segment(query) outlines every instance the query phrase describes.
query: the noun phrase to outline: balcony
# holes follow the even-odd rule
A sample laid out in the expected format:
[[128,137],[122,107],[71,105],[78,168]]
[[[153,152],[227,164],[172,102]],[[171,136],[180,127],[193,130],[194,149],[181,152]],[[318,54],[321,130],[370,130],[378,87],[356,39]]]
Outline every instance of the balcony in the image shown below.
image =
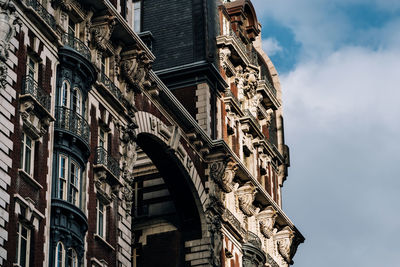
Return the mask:
[[233,112],[237,114],[241,114],[240,102],[239,101],[234,95],[230,89],[229,88],[225,90],[225,96],[223,99],[225,106],[226,111]]
[[95,154],[94,168],[97,170],[104,170],[108,173],[107,177],[108,177],[110,181],[110,185],[121,184],[120,179],[119,181],[120,171],[119,162],[113,157],[102,147],[96,147]]
[[56,106],[55,111],[56,121],[54,126],[56,130],[60,130],[63,132],[68,133],[82,141],[85,146],[89,147],[89,134],[90,130],[89,126],[87,122],[81,115],[74,111],[62,106]]
[[263,266],[266,262],[266,257],[264,251],[263,253],[262,244],[260,238],[255,234],[249,231],[248,230],[246,237],[246,241],[247,241],[243,246],[243,266]]
[[24,130],[29,133],[31,137],[35,139],[40,138],[43,134],[47,132],[49,124],[55,120],[50,113],[51,99],[50,95],[45,92],[31,76],[25,76],[22,81],[21,93],[19,98],[20,106],[19,110],[23,121]]
[[46,94],[44,91],[38,84],[34,79],[34,78],[30,76],[26,76],[23,78],[22,85],[21,94],[20,98],[31,97],[41,108],[45,112],[49,114],[50,114],[50,110],[51,100],[50,95]]
[[98,75],[97,83],[96,81],[96,85],[99,89],[99,92],[103,94],[107,100],[111,103],[116,103],[115,107],[120,111],[124,111],[124,108],[123,103],[124,97],[121,91],[107,75],[102,72]]
[[57,24],[52,14],[49,13],[45,7],[40,4],[41,3],[36,0],[23,0],[22,2],[25,6],[27,16],[31,19],[38,28],[42,30],[42,32],[53,40],[57,39],[57,34],[56,32],[57,28]]
[[71,35],[67,33],[63,33],[61,37],[61,41],[64,46],[64,47],[69,48],[80,54],[86,59],[90,62],[91,60],[91,54],[89,48],[80,40],[72,35]]
[[261,129],[261,127],[258,121],[248,109],[244,110],[244,116],[240,118],[239,119],[240,122],[242,126],[241,125],[242,130],[246,133],[250,133],[254,136],[262,137],[263,135]]
[[256,65],[257,67],[258,61],[257,55],[253,47],[249,51],[246,46],[243,42],[231,28],[229,34],[224,34],[217,37],[217,45],[220,46],[232,46],[234,50],[235,50],[237,55],[236,56],[232,54],[231,57],[236,60],[240,59],[247,65]]
[[265,80],[260,80],[258,81],[258,85],[257,92],[261,93],[263,96],[263,101],[265,105],[267,108],[271,108],[275,110],[279,108],[281,105],[277,97],[277,91],[267,79],[263,79]]

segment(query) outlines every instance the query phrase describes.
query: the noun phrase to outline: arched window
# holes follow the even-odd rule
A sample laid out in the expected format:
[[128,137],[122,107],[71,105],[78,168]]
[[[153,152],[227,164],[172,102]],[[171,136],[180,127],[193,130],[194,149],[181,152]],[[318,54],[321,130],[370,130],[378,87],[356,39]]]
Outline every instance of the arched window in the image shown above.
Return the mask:
[[79,89],[78,88],[74,88],[72,91],[72,98],[71,109],[75,112],[81,115],[82,115],[82,95]]
[[64,107],[68,107],[68,98],[69,84],[68,82],[64,80],[62,83],[61,89],[60,92],[60,100],[59,105]]
[[62,242],[58,242],[56,247],[55,262],[55,266],[58,267],[65,267],[65,251],[64,246]]
[[78,267],[78,260],[76,251],[72,248],[71,247],[68,251],[68,261],[67,266],[70,267]]

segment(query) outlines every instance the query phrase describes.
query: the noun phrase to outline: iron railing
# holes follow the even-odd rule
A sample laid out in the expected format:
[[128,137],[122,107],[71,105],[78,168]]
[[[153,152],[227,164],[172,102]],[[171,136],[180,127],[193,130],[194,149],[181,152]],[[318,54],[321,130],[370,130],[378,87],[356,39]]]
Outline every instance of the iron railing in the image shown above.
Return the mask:
[[258,129],[262,128],[261,127],[259,123],[255,117],[254,118],[253,114],[247,109],[244,110],[244,115],[250,118],[251,121],[255,124]]
[[262,244],[260,239],[257,235],[252,232],[248,231],[247,234],[247,242],[260,249],[262,248]]
[[277,91],[275,87],[270,83],[267,77],[264,77],[263,79],[266,85],[271,91],[274,95],[275,96],[277,95]]
[[45,7],[40,4],[37,0],[26,0],[26,4],[34,9],[41,18],[54,30],[56,30],[56,21],[52,15],[47,11]]
[[120,170],[118,161],[107,152],[104,148],[99,146],[100,147],[96,147],[95,160],[95,164],[100,164],[105,166],[114,176],[118,178],[120,175]]
[[34,79],[33,77],[28,75],[23,78],[22,88],[21,93],[22,95],[27,94],[31,95],[34,99],[36,99],[49,113],[50,109],[51,101],[50,95],[46,94],[44,91],[38,84]]
[[61,35],[61,41],[64,46],[68,47],[73,49],[84,56],[86,59],[90,61],[91,59],[91,54],[89,48],[80,40],[71,34],[65,33]]
[[240,49],[241,49],[243,53],[246,53],[247,49],[245,44],[243,42],[231,28],[230,31],[230,35],[238,45]]
[[81,115],[74,111],[65,107],[57,106],[55,109],[55,114],[56,118],[55,127],[71,133],[82,139],[88,146],[89,143],[89,133],[90,129],[87,122]]
[[114,96],[118,100],[121,102],[122,102],[123,97],[122,93],[118,87],[109,79],[109,77],[102,72],[100,74],[100,81]]
[[251,47],[247,52],[248,57],[250,62],[250,64],[257,66],[258,66],[258,55],[256,51],[252,45],[251,46]]

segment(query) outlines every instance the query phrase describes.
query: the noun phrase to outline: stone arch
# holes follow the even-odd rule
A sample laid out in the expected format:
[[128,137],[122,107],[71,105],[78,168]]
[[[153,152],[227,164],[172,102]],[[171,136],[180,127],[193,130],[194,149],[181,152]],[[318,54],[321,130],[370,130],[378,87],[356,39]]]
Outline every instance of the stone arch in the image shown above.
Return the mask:
[[135,116],[138,127],[136,130],[136,135],[138,136],[145,133],[152,135],[156,137],[162,142],[172,151],[176,154],[177,158],[184,168],[193,183],[196,194],[196,196],[201,203],[197,203],[201,206],[201,211],[205,211],[207,202],[206,193],[200,177],[193,162],[193,161],[180,143],[181,133],[178,127],[174,126],[168,126],[162,121],[157,117],[150,113],[142,111],[138,111]]
[[[156,169],[159,176],[164,181],[163,185],[168,189],[169,195],[174,205],[171,217],[164,217],[155,213],[148,207],[146,218],[137,218],[144,221],[138,223],[139,227],[133,227],[134,232],[145,236],[138,239],[143,240],[147,240],[138,245],[144,250],[141,251],[144,261],[144,266],[161,266],[157,259],[147,257],[150,251],[165,239],[171,237],[171,246],[177,247],[173,252],[178,260],[173,263],[176,265],[164,265],[167,266],[191,266],[186,264],[201,257],[208,262],[210,248],[210,244],[205,242],[206,238],[209,238],[209,232],[206,216],[206,208],[208,204],[205,189],[191,157],[186,151],[184,147],[185,143],[181,142],[182,134],[179,128],[174,125],[168,125],[161,119],[150,113],[142,111],[138,111],[135,115],[136,122],[138,127],[136,130],[136,143],[140,148],[138,151],[138,161],[150,160]],[[149,234],[145,234],[147,230],[143,225],[152,225],[156,216],[160,216],[166,220],[167,230],[160,232]],[[208,253],[206,257],[200,253],[194,255],[191,247],[202,244],[204,250]],[[134,178],[140,182],[144,176],[143,172]],[[143,163],[138,163],[135,168],[145,169]],[[172,225],[177,228],[167,228]],[[164,238],[158,239],[161,235]],[[154,228],[153,224],[150,228]],[[162,253],[166,254],[164,250]]]

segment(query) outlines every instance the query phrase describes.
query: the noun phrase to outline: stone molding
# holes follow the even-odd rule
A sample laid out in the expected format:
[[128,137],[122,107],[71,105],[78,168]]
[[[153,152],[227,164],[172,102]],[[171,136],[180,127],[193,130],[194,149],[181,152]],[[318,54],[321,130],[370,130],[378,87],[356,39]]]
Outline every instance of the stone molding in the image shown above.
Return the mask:
[[149,59],[146,55],[145,51],[138,48],[134,48],[134,49],[121,53],[121,59],[120,68],[121,76],[125,79],[129,86],[129,88],[138,91],[141,89],[148,89],[152,86],[153,82],[150,80],[149,73],[152,68],[153,61]]

